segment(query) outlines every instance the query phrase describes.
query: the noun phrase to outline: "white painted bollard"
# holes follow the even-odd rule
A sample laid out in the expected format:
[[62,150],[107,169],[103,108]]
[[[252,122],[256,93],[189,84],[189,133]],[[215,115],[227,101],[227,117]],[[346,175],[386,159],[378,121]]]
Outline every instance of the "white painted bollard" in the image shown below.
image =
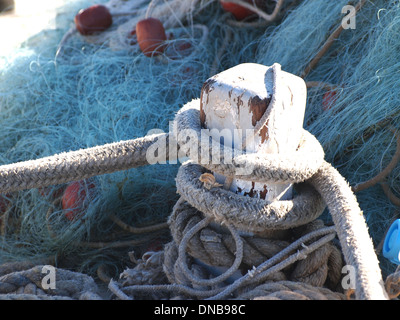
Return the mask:
[[[305,111],[307,90],[305,82],[301,78],[289,73],[282,71],[278,63],[270,67],[253,63],[246,63],[235,66],[208,79],[203,86],[200,101],[200,118],[202,126],[210,130],[210,134],[213,139],[220,140],[222,130],[229,130],[231,135],[224,135],[224,144],[232,146],[247,153],[267,153],[271,154],[293,152],[298,148],[301,138]],[[214,174],[218,183],[227,185],[231,191],[241,194],[264,199],[269,202],[276,200],[292,199],[292,186],[288,184],[271,183],[267,184],[235,179],[227,181],[226,177]]]

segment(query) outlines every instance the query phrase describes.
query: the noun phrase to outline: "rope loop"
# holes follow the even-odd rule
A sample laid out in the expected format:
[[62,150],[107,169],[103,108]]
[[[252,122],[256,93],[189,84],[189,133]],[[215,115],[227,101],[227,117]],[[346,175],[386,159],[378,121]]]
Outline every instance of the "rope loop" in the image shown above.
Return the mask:
[[[241,231],[257,233],[267,230],[284,230],[304,225],[313,221],[319,216],[327,205],[333,218],[346,262],[355,268],[357,281],[355,292],[357,299],[388,299],[387,294],[383,285],[378,262],[365,220],[356,198],[347,182],[331,165],[324,161],[324,153],[321,145],[311,134],[304,130],[301,142],[295,153],[282,155],[256,154],[243,154],[243,150],[239,150],[215,141],[200,126],[200,100],[196,99],[186,104],[176,115],[173,128],[173,134],[178,143],[181,152],[191,159],[180,167],[176,180],[177,190],[184,200],[196,209],[220,223],[227,221]],[[266,202],[262,200],[238,195],[218,187],[207,186],[199,177],[207,170],[224,176],[228,179],[236,178],[254,182],[298,184],[298,195],[292,200]],[[325,249],[325,256],[329,254],[329,248]],[[326,272],[325,266],[319,271]]]
[[[306,225],[320,216],[326,205],[330,211],[341,246],[346,263],[355,268],[356,282],[355,295],[357,299],[387,299],[388,295],[384,287],[377,257],[369,234],[367,225],[352,189],[338,171],[325,161],[323,149],[314,136],[304,130],[300,144],[295,152],[283,155],[247,154],[214,141],[201,129],[199,111],[199,99],[187,103],[176,115],[172,134],[160,134],[56,155],[41,159],[0,166],[0,192],[3,193],[64,183],[151,164],[146,154],[150,147],[165,145],[164,151],[168,161],[170,155],[167,151],[176,140],[178,144],[177,151],[183,156],[188,156],[191,160],[181,165],[176,179],[177,189],[183,200],[195,209],[203,213],[207,222],[211,221],[228,226],[234,240],[231,245],[245,243],[236,236],[235,227],[241,238],[243,233],[276,235],[291,229]],[[229,179],[235,178],[249,181],[296,184],[297,195],[291,200],[267,202],[262,200],[241,196],[215,186],[207,186],[198,178],[207,171],[221,174]],[[208,292],[192,288],[170,285],[167,290],[182,290],[200,297],[221,297],[221,288]],[[330,242],[335,235],[330,234],[308,246],[314,251]],[[185,269],[191,280],[201,284],[207,283],[191,275],[183,263],[177,270]],[[234,265],[227,274],[217,279],[221,280],[237,267],[240,255],[238,250],[237,260],[231,260]],[[186,243],[181,247],[180,262],[183,258]],[[272,273],[283,269],[277,268],[268,271],[269,277]],[[324,255],[328,256],[330,248],[324,248]],[[118,293],[114,281],[110,287]],[[189,243],[198,237],[184,239]],[[295,256],[291,261],[298,261],[301,256]],[[168,269],[169,276],[176,269]],[[180,278],[188,280],[183,273]],[[312,252],[306,249],[307,255]]]
[[242,150],[223,145],[213,139],[207,134],[207,130],[202,128],[200,122],[200,99],[195,99],[188,103],[180,109],[175,118],[173,129],[173,135],[180,147],[180,151],[190,158],[193,162],[197,163],[211,171],[218,173],[227,177],[233,177],[244,180],[257,182],[290,183],[298,183],[303,182],[312,177],[317,171],[323,163],[324,153],[323,148],[315,137],[304,129],[303,134],[298,150],[292,154],[243,154]]

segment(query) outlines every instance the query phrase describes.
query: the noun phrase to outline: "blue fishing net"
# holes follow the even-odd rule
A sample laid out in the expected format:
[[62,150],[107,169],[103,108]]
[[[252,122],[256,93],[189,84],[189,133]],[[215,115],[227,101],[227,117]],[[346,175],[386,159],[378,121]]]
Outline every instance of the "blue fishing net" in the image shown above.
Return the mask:
[[[199,44],[199,35],[188,25],[185,31],[187,41],[200,47],[192,54],[183,55],[166,62],[144,56],[141,52],[128,47],[123,50],[113,50],[107,41],[101,44],[92,44],[78,35],[66,42],[63,54],[55,58],[60,41],[70,28],[77,10],[93,5],[93,1],[65,1],[65,5],[61,7],[55,30],[46,30],[28,40],[10,56],[2,57],[2,66],[0,80],[0,163],[5,164],[44,157],[61,152],[80,149],[145,136],[151,129],[169,130],[169,122],[173,120],[175,112],[184,104],[199,95],[202,84],[207,78],[217,44],[211,39],[207,43]],[[110,234],[118,234],[114,223],[108,219],[111,214],[130,225],[141,227],[166,221],[177,198],[174,180],[179,164],[149,166],[97,177],[92,181],[96,186],[96,192],[86,209],[84,219],[73,221],[66,220],[60,204],[53,195],[66,186],[56,186],[43,190],[28,190],[6,195],[12,204],[7,215],[8,226],[1,243],[0,262],[40,257],[55,256],[60,261],[68,261],[71,256],[75,261],[74,267],[86,271],[99,261],[120,263],[116,256],[116,249],[81,247],[78,242],[111,242]],[[115,237],[114,241],[141,238],[139,236],[123,234]],[[210,28],[210,35],[221,27],[216,24]],[[122,255],[128,259],[126,246]]]
[[[179,44],[181,34],[192,47],[187,53],[174,58],[150,58],[129,47],[113,49],[109,39],[101,44],[89,42],[78,36],[66,41],[61,56],[55,58],[60,41],[71,27],[75,15],[79,9],[92,5],[94,1],[65,1],[56,20],[57,29],[44,31],[30,39],[10,56],[0,58],[0,164],[6,164],[143,136],[153,129],[169,130],[169,123],[182,105],[199,96],[202,84],[211,75],[243,62],[254,62],[270,65],[278,61],[284,70],[300,76],[310,62],[345,16],[341,10],[349,1],[306,0],[293,7],[279,20],[269,25],[250,26],[226,23],[231,17],[223,11],[217,1],[201,2],[189,21],[168,31],[176,33],[169,43]],[[352,185],[368,180],[380,172],[390,161],[396,149],[396,137],[389,128],[399,126],[399,81],[399,31],[400,4],[396,1],[367,1],[356,15],[356,28],[344,30],[317,64],[305,78],[306,82],[319,82],[330,85],[331,90],[322,85],[309,88],[304,127],[319,138],[326,153],[326,160],[332,163]],[[9,220],[14,232],[5,232],[1,243],[0,262],[12,260],[55,255],[60,262],[69,263],[81,271],[90,272],[102,262],[116,269],[126,263],[120,258],[126,256],[126,246],[120,253],[117,249],[81,247],[76,242],[110,241],[112,235],[119,240],[136,239],[136,235],[118,234],[118,229],[109,218],[113,214],[130,225],[143,226],[165,221],[177,199],[174,180],[179,163],[144,167],[96,177],[94,181],[97,193],[87,208],[84,221],[68,221],[52,195],[60,186],[53,186],[44,197],[39,190],[27,190],[8,195],[12,204]],[[356,194],[365,216],[374,242],[377,247],[383,239],[385,230],[398,210],[377,184]],[[398,193],[399,170],[397,166],[385,180],[393,192]],[[329,90],[336,92],[329,108],[323,109],[323,96]],[[380,256],[384,273],[395,267]],[[203,40],[196,23],[207,27],[207,36]]]
[[[373,178],[388,165],[396,151],[396,137],[390,128],[399,129],[399,76],[398,41],[400,5],[397,1],[367,1],[355,16],[355,28],[344,29],[316,66],[305,78],[306,82],[323,82],[322,85],[308,89],[308,103],[306,113],[305,128],[316,135],[323,146],[326,154],[326,160],[334,164],[352,186]],[[300,75],[325,42],[330,34],[341,24],[346,15],[341,13],[348,1],[316,1],[303,1],[272,33],[261,40],[258,50],[257,62],[268,64],[279,62],[284,70]],[[384,238],[385,232],[398,212],[398,207],[393,204],[384,193],[381,186],[377,184],[356,194],[378,252]],[[397,165],[383,182],[387,183],[396,195],[399,191],[399,169]],[[327,91],[336,92],[328,110],[323,109],[323,96]],[[384,272],[394,271],[395,266],[379,255]],[[331,89],[324,88],[324,84],[331,85]],[[354,6],[359,2],[353,1]]]

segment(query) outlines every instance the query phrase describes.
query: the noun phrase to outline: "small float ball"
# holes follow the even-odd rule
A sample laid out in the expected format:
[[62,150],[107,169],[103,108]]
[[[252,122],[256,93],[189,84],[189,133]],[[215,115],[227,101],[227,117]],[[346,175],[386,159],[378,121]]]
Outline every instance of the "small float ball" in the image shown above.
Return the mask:
[[82,216],[83,213],[86,208],[89,201],[94,198],[94,190],[95,186],[94,183],[88,183],[83,180],[69,184],[65,190],[62,199],[62,209],[65,210],[65,215],[68,220],[72,221]]
[[220,2],[223,9],[228,12],[232,13],[237,20],[242,20],[250,16],[255,14],[254,12],[250,10],[235,3],[230,2],[221,0]]
[[100,32],[105,30],[111,26],[112,22],[112,17],[107,7],[100,5],[94,5],[88,8],[80,10],[75,17],[75,24],[78,31],[83,35],[91,35],[96,32]]
[[137,41],[141,50],[143,54],[149,57],[158,55],[164,52],[165,45],[162,43],[167,39],[166,35],[165,30],[161,21],[157,19],[153,18],[150,18],[139,21],[136,26],[136,31]]
[[322,109],[325,111],[327,111],[332,108],[332,107],[336,102],[337,98],[336,95],[336,91],[329,91],[324,94],[322,104]]

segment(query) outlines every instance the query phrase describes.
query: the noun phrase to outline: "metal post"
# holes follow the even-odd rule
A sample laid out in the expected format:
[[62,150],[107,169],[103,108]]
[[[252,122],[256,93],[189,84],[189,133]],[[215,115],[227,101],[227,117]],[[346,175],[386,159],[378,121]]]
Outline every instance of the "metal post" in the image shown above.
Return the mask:
[[[247,153],[266,153],[275,154],[293,152],[299,147],[303,125],[306,102],[307,87],[303,79],[292,74],[282,71],[278,63],[270,67],[253,63],[244,63],[222,72],[208,79],[203,85],[200,102],[200,119],[203,127],[209,129],[211,137],[219,141],[223,135],[225,145],[231,145]],[[257,197],[268,201],[292,199],[292,185],[279,183],[269,183],[246,181],[233,178],[232,181],[214,173],[217,181],[234,192],[252,197]],[[231,133],[226,134],[227,130]]]

